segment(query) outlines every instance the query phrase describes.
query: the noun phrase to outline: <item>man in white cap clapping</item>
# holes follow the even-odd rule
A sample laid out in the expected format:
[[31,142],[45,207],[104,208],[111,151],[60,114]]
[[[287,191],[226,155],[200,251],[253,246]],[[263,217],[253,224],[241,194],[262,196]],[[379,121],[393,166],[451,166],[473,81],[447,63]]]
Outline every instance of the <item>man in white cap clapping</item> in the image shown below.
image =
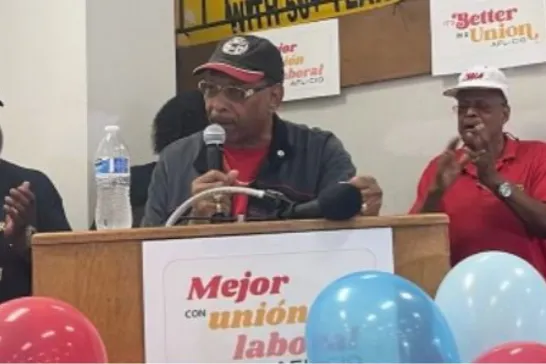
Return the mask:
[[443,95],[455,98],[457,103],[454,107],[458,118],[458,136],[450,141],[446,150],[428,164],[419,181],[416,200],[411,210],[412,213],[444,212],[450,216],[451,261],[453,265],[471,255],[484,251],[497,250],[517,255],[526,260],[546,276],[546,259],[544,253],[546,233],[546,155],[546,144],[538,141],[522,141],[504,132],[504,126],[510,118],[507,80],[503,72],[495,68],[482,66],[473,68],[460,75],[456,86],[445,91]]

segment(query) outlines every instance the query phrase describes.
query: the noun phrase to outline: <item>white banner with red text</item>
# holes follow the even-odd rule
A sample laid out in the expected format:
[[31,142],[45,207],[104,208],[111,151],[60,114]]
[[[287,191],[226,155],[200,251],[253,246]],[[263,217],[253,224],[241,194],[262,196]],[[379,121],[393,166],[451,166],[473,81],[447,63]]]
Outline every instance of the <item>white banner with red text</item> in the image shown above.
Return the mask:
[[333,281],[349,273],[366,270],[394,271],[392,230],[387,228],[345,230],[198,238],[143,242],[143,282],[146,362],[179,363],[225,363],[229,362],[298,363],[306,362],[304,331],[308,309],[320,291]]
[[474,66],[488,66],[502,68],[521,66],[546,62],[546,13],[545,0],[527,0],[523,1],[511,0],[460,0],[456,1],[440,0],[430,0],[432,67],[432,75],[441,75],[459,73]]
[[298,100],[321,97],[339,95],[341,91],[340,68],[339,23],[338,19],[331,19],[322,21],[282,28],[270,29],[252,34],[268,39],[277,46],[283,58],[285,67],[284,94],[284,101]]

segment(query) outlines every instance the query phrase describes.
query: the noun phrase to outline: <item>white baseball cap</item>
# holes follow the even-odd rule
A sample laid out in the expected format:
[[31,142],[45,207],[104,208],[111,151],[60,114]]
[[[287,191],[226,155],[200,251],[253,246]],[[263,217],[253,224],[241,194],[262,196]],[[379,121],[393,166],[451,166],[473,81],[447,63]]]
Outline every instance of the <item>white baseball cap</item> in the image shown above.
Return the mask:
[[481,89],[496,89],[502,91],[505,97],[508,98],[508,88],[507,79],[504,73],[497,68],[485,66],[475,66],[465,71],[459,76],[457,85],[444,91],[443,95],[450,97],[456,97],[459,90],[476,88]]

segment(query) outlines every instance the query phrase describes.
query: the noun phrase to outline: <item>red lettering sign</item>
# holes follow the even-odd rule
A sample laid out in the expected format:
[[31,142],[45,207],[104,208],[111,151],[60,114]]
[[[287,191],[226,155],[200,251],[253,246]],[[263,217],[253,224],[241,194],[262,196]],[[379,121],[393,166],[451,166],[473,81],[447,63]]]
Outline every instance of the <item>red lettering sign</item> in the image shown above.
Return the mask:
[[471,26],[475,26],[499,22],[507,22],[513,20],[518,10],[517,8],[510,8],[512,9],[500,10],[485,10],[479,13],[470,13],[466,12],[456,13],[452,14],[452,18],[455,22],[456,28],[462,30],[466,29]]
[[467,81],[479,79],[482,79],[484,75],[484,73],[470,72],[464,75],[463,81]]
[[282,54],[294,52],[297,46],[297,44],[286,44],[282,43],[277,47]]
[[253,277],[251,271],[244,272],[244,277],[239,279],[233,278],[227,278],[221,275],[217,275],[211,278],[205,286],[201,277],[192,277],[190,288],[187,298],[188,300],[203,299],[234,298],[236,303],[245,301],[249,294],[254,296],[273,295],[279,294],[283,285],[289,283],[290,279],[288,276],[275,276],[271,278],[265,277]]

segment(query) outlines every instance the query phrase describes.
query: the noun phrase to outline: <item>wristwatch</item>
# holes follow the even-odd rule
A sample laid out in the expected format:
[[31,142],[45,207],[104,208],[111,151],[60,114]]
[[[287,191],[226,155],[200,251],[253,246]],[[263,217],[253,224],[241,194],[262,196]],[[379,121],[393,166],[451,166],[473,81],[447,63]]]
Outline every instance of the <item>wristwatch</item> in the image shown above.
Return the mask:
[[508,182],[502,182],[497,188],[497,192],[500,197],[504,199],[505,199],[509,198],[512,195],[513,189],[512,185]]

